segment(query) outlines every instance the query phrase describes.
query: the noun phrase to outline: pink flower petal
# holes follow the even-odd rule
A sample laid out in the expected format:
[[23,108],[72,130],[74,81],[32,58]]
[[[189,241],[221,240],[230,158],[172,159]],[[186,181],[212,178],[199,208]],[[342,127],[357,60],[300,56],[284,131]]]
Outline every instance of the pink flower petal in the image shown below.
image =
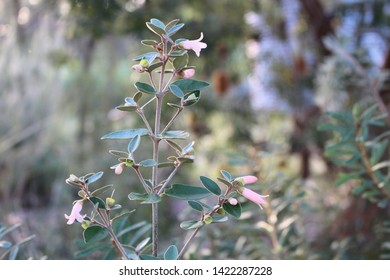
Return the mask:
[[247,188],[243,187],[239,189],[239,192],[246,198],[251,201],[255,203],[261,208],[266,202],[265,198],[269,196],[268,195],[264,196],[265,195],[261,195]]
[[81,223],[86,215],[81,215],[80,212],[82,209],[83,204],[82,200],[80,200],[76,202],[73,207],[70,215],[64,214],[65,218],[68,219],[67,225],[73,224],[75,220],[76,220]]
[[181,43],[181,46],[185,49],[189,50],[193,50],[198,57],[200,56],[200,52],[202,48],[203,49],[207,47],[207,44],[201,41],[203,38],[203,32],[201,32],[201,35],[199,39],[195,40],[188,40]]

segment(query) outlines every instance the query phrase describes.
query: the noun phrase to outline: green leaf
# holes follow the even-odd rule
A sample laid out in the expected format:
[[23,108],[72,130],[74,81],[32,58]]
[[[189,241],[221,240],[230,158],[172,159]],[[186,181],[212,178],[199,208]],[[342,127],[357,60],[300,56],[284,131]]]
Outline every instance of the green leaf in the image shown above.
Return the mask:
[[167,33],[168,36],[172,36],[173,35],[178,31],[186,24],[183,23],[179,23],[181,24],[178,24],[174,26],[170,29],[169,30]]
[[180,224],[180,228],[184,229],[185,230],[189,230],[203,227],[204,225],[205,224],[201,221],[184,221]]
[[98,208],[105,209],[105,203],[101,198],[97,197],[90,197],[89,199],[95,206],[97,203]]
[[120,158],[128,158],[129,156],[130,155],[126,152],[114,150],[109,150],[109,153]]
[[213,215],[212,217],[213,221],[211,222],[216,223],[220,223],[228,221],[228,217],[225,215]]
[[215,182],[209,178],[204,176],[200,176],[200,179],[205,188],[209,190],[212,193],[218,196],[221,195],[221,190],[216,182]]
[[172,162],[162,162],[158,164],[158,168],[173,167],[175,164]]
[[381,159],[387,149],[387,148],[389,141],[387,140],[380,143],[377,143],[372,149],[370,160],[371,165],[374,165],[378,163]]
[[358,180],[360,175],[365,172],[355,172],[351,173],[340,173],[339,178],[336,180],[335,185],[337,187],[351,180]]
[[241,215],[241,207],[240,203],[237,203],[237,205],[232,205],[229,203],[225,203],[222,205],[224,210],[233,217],[238,219]]
[[164,23],[161,21],[155,18],[152,18],[150,21],[150,23],[159,28],[163,30],[165,30],[166,27]]
[[99,241],[103,239],[107,236],[107,231],[105,228],[98,226],[91,226],[84,230],[83,235],[85,243]]
[[220,170],[220,172],[226,180],[230,182],[232,181],[232,177],[230,173],[224,170]]
[[141,137],[140,135],[136,135],[129,143],[128,148],[128,152],[130,153],[134,153],[137,149],[139,146],[141,141]]
[[231,183],[225,179],[223,178],[217,177],[217,180],[229,187],[231,187],[232,183]]
[[198,102],[199,102],[200,98],[200,91],[198,90],[185,95],[184,100],[185,101],[183,105],[184,106],[186,107],[194,105]]
[[103,176],[104,172],[100,171],[100,172],[95,173],[87,179],[86,179],[85,183],[88,184],[90,184],[98,180]]
[[197,211],[202,212],[204,211],[202,204],[197,201],[194,201],[190,200],[189,202],[188,200],[188,205],[189,203],[190,207]]
[[161,201],[161,197],[157,194],[154,193],[150,194],[143,194],[131,192],[128,196],[129,199],[132,200],[142,201],[141,204],[150,204],[157,203]]
[[161,35],[165,33],[165,31],[160,28],[159,28],[155,26],[149,22],[146,22],[146,26],[149,27],[147,28],[157,35],[161,36]]
[[151,72],[163,65],[163,63],[161,62],[157,62],[153,64],[152,64],[148,67],[148,71]]
[[134,212],[135,212],[135,208],[134,210],[128,211],[125,212],[118,215],[111,219],[113,220],[110,221],[114,222],[119,221],[119,220],[129,216]]
[[138,90],[145,93],[150,94],[156,94],[156,90],[150,85],[145,83],[139,82],[137,82],[134,84],[137,89]]
[[175,19],[166,24],[165,30],[168,31],[180,21],[179,19]]
[[143,54],[138,56],[133,59],[135,61],[139,61],[143,59],[148,61],[148,64],[151,65],[153,64],[153,62],[159,54],[158,52],[148,52],[150,53]]
[[176,85],[172,84],[169,86],[169,90],[177,97],[181,99],[184,98],[184,92]]
[[138,244],[135,249],[136,252],[141,252],[144,248],[149,242],[151,238],[149,237],[147,237]]
[[139,129],[135,129],[123,130],[114,132],[107,134],[100,138],[103,140],[110,139],[131,139],[138,135],[142,136],[150,134],[149,133],[149,131],[145,128],[137,128]]
[[158,44],[158,42],[154,40],[142,40],[141,43],[142,44],[146,46],[153,46]]
[[137,106],[129,105],[121,105],[114,108],[118,109],[117,110],[129,112],[138,110],[137,109]]
[[179,199],[186,200],[198,200],[209,196],[210,192],[206,189],[202,187],[193,186],[180,184],[173,184],[171,188],[167,189],[166,189],[164,193],[169,196]]
[[109,185],[107,185],[97,189],[91,193],[92,196],[96,196],[101,194],[112,188],[114,186],[111,184]]
[[189,57],[187,53],[186,53],[182,56],[176,57],[173,61],[173,65],[176,71],[180,71],[181,70],[188,65]]
[[182,152],[182,147],[181,149],[180,145],[173,141],[168,139],[165,139],[166,142],[174,149],[179,153],[177,154],[181,154]]
[[172,52],[168,55],[171,57],[180,57],[187,53],[187,50],[176,50]]
[[164,260],[176,260],[178,257],[179,253],[177,247],[174,245],[172,245],[168,247],[164,254]]
[[142,96],[142,92],[138,91],[134,94],[133,98],[135,102],[138,102],[141,98]]
[[151,159],[148,159],[144,160],[138,163],[139,166],[146,167],[152,167],[157,165],[158,164],[155,160]]
[[184,92],[190,92],[203,89],[208,87],[209,85],[209,83],[202,81],[195,80],[191,79],[182,79],[174,82],[173,84],[177,86]]
[[189,137],[189,133],[184,131],[168,131],[161,135],[161,139],[187,139]]
[[194,161],[194,159],[190,157],[178,157],[177,160],[179,160],[181,164],[189,163],[193,163]]

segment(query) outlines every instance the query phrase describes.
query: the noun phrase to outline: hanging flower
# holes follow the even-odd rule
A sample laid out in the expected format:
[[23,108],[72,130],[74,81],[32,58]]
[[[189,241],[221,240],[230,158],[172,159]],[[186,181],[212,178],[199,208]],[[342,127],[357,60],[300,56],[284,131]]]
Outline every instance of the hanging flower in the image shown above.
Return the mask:
[[255,203],[256,204],[262,209],[262,204],[263,206],[266,202],[265,198],[269,197],[267,196],[269,195],[261,195],[247,188],[243,187],[240,187],[238,191],[240,194],[249,200]]
[[181,46],[185,49],[189,50],[193,50],[198,57],[200,56],[200,52],[202,48],[203,49],[207,47],[207,44],[201,41],[203,38],[203,32],[201,32],[201,35],[199,39],[195,40],[187,40],[181,43]]
[[76,220],[80,223],[82,223],[83,220],[86,215],[81,215],[80,212],[82,210],[83,202],[84,201],[80,200],[76,202],[73,207],[70,215],[64,214],[65,218],[68,219],[68,220],[67,224],[69,225],[74,223],[75,219]]
[[254,176],[249,175],[245,176],[239,177],[235,179],[235,182],[238,182],[239,185],[238,192],[243,196],[249,200],[255,203],[261,208],[266,202],[265,198],[269,197],[267,196],[261,195],[245,187],[244,186],[248,184],[252,184],[256,182],[257,182],[258,178]]

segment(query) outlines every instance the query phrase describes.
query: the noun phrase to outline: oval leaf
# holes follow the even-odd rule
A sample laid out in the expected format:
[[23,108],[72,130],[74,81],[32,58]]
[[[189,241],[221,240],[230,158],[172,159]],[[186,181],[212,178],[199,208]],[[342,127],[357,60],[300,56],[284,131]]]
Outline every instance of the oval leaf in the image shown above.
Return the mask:
[[170,91],[176,96],[181,99],[184,98],[184,93],[177,85],[171,84],[169,87]]
[[163,30],[165,30],[165,24],[161,21],[155,18],[152,18],[150,21],[150,23],[159,28]]
[[83,234],[84,240],[86,243],[90,242],[94,242],[99,241],[103,239],[107,236],[107,231],[105,228],[98,226],[91,226],[84,230]]
[[167,33],[167,35],[171,36],[181,29],[185,24],[183,23],[179,23],[181,24],[178,24],[174,26],[170,29],[169,30]]
[[130,142],[128,146],[128,152],[131,153],[135,152],[139,146],[141,141],[141,137],[140,135],[136,135]]
[[101,198],[97,197],[90,197],[89,199],[95,206],[97,203],[98,208],[105,209],[105,203]]
[[191,207],[192,208],[197,211],[202,212],[204,210],[202,206],[199,202],[195,201],[188,201],[188,203]]
[[107,134],[100,138],[103,140],[108,139],[131,139],[138,135],[143,136],[148,134],[148,130],[145,128],[138,128],[140,129],[135,129],[123,130],[114,132]]
[[198,200],[209,196],[210,192],[206,189],[202,187],[193,186],[180,184],[173,184],[171,188],[165,190],[165,194],[172,197],[184,200]]
[[166,251],[165,250],[164,256],[164,260],[176,260],[179,254],[177,247],[175,245],[171,245],[171,247],[170,245]]
[[103,176],[103,172],[101,171],[99,172],[98,172],[89,177],[85,182],[86,184],[90,184],[98,180]]
[[237,205],[232,205],[229,203],[225,203],[222,205],[224,210],[229,214],[235,218],[239,218],[241,215],[241,207],[240,203],[237,203]]
[[168,131],[161,135],[162,140],[163,139],[187,139],[189,137],[189,133],[184,131]]
[[218,196],[221,195],[221,190],[216,182],[215,182],[207,177],[203,176],[200,176],[200,179],[205,188],[206,188],[212,193]]
[[138,90],[145,93],[150,94],[156,94],[156,90],[150,85],[145,83],[139,82],[137,82],[136,81],[135,86],[137,89]]
[[185,230],[189,230],[203,227],[204,225],[205,224],[201,221],[185,221],[180,224],[180,227]]
[[158,164],[155,160],[151,159],[148,159],[144,160],[138,163],[139,166],[146,167],[152,167],[157,165]]
[[135,193],[133,192],[129,194],[128,197],[131,200],[136,200],[143,201],[140,203],[144,204],[148,204],[157,203],[161,201],[161,197],[157,194],[151,193],[153,194],[145,194]]
[[173,84],[177,86],[184,92],[189,92],[203,89],[209,86],[210,84],[206,82],[202,81],[195,80],[191,79],[182,79],[174,82]]

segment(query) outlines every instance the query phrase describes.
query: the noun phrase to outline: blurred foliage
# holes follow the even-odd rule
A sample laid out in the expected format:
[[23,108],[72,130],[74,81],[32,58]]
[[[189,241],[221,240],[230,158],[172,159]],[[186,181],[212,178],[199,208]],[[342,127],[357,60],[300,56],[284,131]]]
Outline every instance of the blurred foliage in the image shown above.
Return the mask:
[[[203,96],[198,106],[184,115],[179,124],[189,126],[196,144],[196,163],[180,172],[176,181],[194,183],[200,175],[217,176],[220,169],[230,170],[233,175],[256,174],[265,177],[260,186],[262,191],[270,194],[271,206],[262,211],[245,204],[240,221],[204,231],[199,237],[199,248],[191,247],[188,251],[188,258],[339,259],[368,259],[389,258],[389,207],[382,190],[388,182],[388,124],[384,116],[383,105],[388,108],[385,86],[388,70],[382,62],[388,48],[389,4],[386,0],[367,1],[261,0],[248,1],[106,0],[96,1],[0,0],[0,190],[1,224],[10,225],[22,223],[22,235],[15,235],[12,244],[18,244],[33,233],[37,237],[24,245],[32,253],[15,256],[22,258],[112,258],[103,245],[98,253],[90,254],[92,245],[76,239],[83,229],[66,226],[63,216],[72,201],[64,182],[68,174],[75,171],[107,170],[116,160],[105,151],[122,143],[104,143],[96,140],[109,131],[136,126],[138,119],[126,117],[110,110],[120,104],[135,81],[131,68],[133,57],[139,53],[137,39],[146,37],[144,23],[154,16],[165,20],[180,18],[187,26],[184,36],[196,39],[202,31],[208,46],[196,67],[198,77],[208,79],[213,88]],[[123,242],[135,247],[148,237],[147,224],[137,224],[136,220],[149,219],[150,214],[146,209],[118,225],[118,231],[130,228],[132,233]],[[135,193],[141,189],[132,177],[120,179],[107,171],[102,183],[115,182],[118,203],[134,206],[127,198],[129,185]],[[165,224],[179,223],[186,214],[182,204],[174,204],[169,201],[164,207]],[[266,92],[272,92],[277,96],[275,108],[260,108],[256,105]],[[164,236],[177,236],[176,243],[186,238],[170,227],[160,227]],[[373,87],[385,102],[382,106],[372,91]],[[327,131],[316,130],[319,123],[329,127]],[[364,158],[361,147],[367,152],[370,169]],[[141,145],[140,150],[149,153],[146,146]],[[376,165],[373,177],[368,172]],[[362,132],[366,138],[357,138]]]

